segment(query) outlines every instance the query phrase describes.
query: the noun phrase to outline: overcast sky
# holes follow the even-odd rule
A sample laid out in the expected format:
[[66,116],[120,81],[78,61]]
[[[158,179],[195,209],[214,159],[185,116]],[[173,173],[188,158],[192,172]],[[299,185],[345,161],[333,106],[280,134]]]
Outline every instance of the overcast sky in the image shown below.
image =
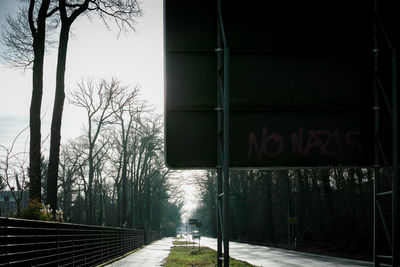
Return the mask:
[[[144,13],[142,17],[137,19],[136,31],[121,35],[117,38],[118,29],[108,30],[100,20],[94,17],[90,20],[83,16],[74,22],[68,50],[65,85],[67,97],[69,92],[75,89],[78,81],[88,78],[98,79],[115,77],[120,80],[123,85],[130,86],[140,85],[142,97],[161,114],[164,109],[163,50],[163,0],[144,0],[142,6]],[[4,61],[0,60],[0,144],[9,147],[16,134],[29,125],[29,110],[32,86],[31,85],[32,74],[30,70],[23,71],[9,68]],[[45,59],[44,82],[44,90],[42,108],[43,119],[42,124],[42,139],[49,135],[52,109],[54,99],[56,58],[57,51],[54,49],[49,51]],[[81,132],[85,117],[83,111],[69,104],[66,99],[64,109],[62,127],[62,143],[68,139],[78,136]],[[6,14],[15,14],[18,9],[16,0],[0,0],[0,24],[4,25]],[[193,188],[184,185],[183,190],[191,193],[185,194],[188,199],[186,210],[193,207]],[[27,133],[20,138],[17,146],[17,150],[23,150],[27,139]],[[0,45],[0,53],[3,49]]]
[[[90,20],[84,16],[74,22],[68,50],[65,88],[67,93],[76,88],[76,83],[82,79],[91,78],[99,79],[115,77],[120,80],[123,85],[130,86],[140,85],[143,98],[161,114],[163,110],[163,55],[162,0],[147,0],[142,3],[144,15],[137,20],[136,32],[130,32],[126,34],[122,34],[117,38],[118,31],[115,27],[109,31],[100,20],[95,17]],[[0,65],[0,78],[1,82],[0,89],[0,144],[9,145],[13,137],[29,123],[29,111],[31,91],[31,70],[26,71],[11,69],[1,60]],[[42,111],[44,115],[42,133],[44,138],[49,132],[54,95],[55,82],[56,50],[51,48],[45,59],[44,88]],[[66,100],[64,110],[62,132],[62,140],[77,136],[80,132],[84,117],[82,111],[71,105]],[[0,0],[0,23],[4,26],[6,14],[15,14],[19,2],[14,0]]]

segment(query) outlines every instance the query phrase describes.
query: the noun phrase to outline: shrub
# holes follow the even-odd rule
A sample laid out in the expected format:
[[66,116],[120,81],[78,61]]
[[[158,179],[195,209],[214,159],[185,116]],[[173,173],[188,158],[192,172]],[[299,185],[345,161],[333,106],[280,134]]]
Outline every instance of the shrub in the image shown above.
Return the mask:
[[50,208],[50,205],[45,205],[36,200],[29,200],[28,206],[19,213],[15,214],[13,217],[17,218],[34,220],[49,221],[54,221],[63,222],[63,214],[61,210],[57,210],[56,212],[56,216],[53,220],[52,211]]

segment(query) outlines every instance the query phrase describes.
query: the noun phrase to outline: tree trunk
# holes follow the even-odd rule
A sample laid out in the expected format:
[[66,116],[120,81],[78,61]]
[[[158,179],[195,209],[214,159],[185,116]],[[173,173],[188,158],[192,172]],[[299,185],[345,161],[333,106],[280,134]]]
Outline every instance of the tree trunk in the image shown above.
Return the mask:
[[307,202],[309,193],[308,186],[306,179],[301,170],[296,170],[295,173],[295,178],[297,178],[298,183],[299,187],[298,196],[299,201],[296,204],[297,208],[297,212],[298,222],[297,229],[299,233],[303,233],[307,230],[305,229],[308,224],[308,222],[307,209],[309,205],[308,200]]
[[272,193],[272,173],[270,172],[264,172],[264,177],[266,185],[265,186],[265,194],[266,214],[266,221],[267,233],[268,241],[271,241],[275,239],[274,222],[273,210]]
[[98,194],[98,184],[97,179],[94,179],[94,188],[93,197],[92,209],[92,224],[95,224],[97,221],[97,208],[98,202],[97,204]]
[[117,184],[117,226],[121,226],[122,225],[121,218],[121,213],[122,209],[121,202],[121,182],[120,180]]
[[364,175],[361,168],[358,168],[356,169],[357,175],[358,186],[360,191],[360,195],[361,213],[361,217],[364,218],[366,217],[366,209],[365,205],[366,201],[365,200],[366,196],[364,188],[364,187],[369,184],[363,182]]
[[126,149],[127,143],[125,142],[123,142],[123,164],[121,176],[122,190],[122,197],[121,202],[122,200],[121,207],[121,223],[123,224],[127,223],[127,175],[127,166],[128,162],[127,155],[127,147]]
[[103,199],[102,188],[101,188],[102,186],[99,181],[98,187],[99,185],[99,196],[98,200],[99,210],[98,225],[102,225],[104,223],[103,212]]
[[[29,163],[30,193],[30,199],[35,199],[40,202],[41,200],[41,117],[40,119],[43,88],[43,71],[45,48],[46,20],[46,14],[51,0],[44,0],[42,3],[37,20],[37,29],[36,33],[32,32],[33,38],[34,59],[33,63],[32,84],[32,95],[30,109],[30,140]],[[31,0],[29,12],[30,12],[29,16],[32,20],[34,2]]]
[[334,209],[333,200],[332,189],[330,183],[330,170],[328,169],[321,169],[320,173],[321,177],[324,195],[325,199],[326,207],[325,211],[326,213],[327,227],[325,230],[326,239],[331,241],[334,236],[336,225],[336,224],[334,216],[335,212]]
[[92,224],[93,220],[93,191],[92,193],[93,186],[94,172],[93,153],[93,146],[94,145],[90,144],[89,159],[88,158],[89,165],[89,169],[88,188],[88,203],[86,215],[86,223],[88,224]]
[[70,218],[71,218],[71,214],[72,198],[72,184],[73,186],[72,177],[73,173],[69,170],[68,172],[67,170],[66,185],[64,189],[64,207],[63,211],[65,218],[65,219]]
[[59,44],[57,68],[56,75],[56,89],[55,98],[52,117],[51,130],[50,153],[48,171],[47,202],[55,215],[57,207],[57,182],[59,162],[60,141],[61,137],[60,133],[61,131],[61,125],[65,94],[64,89],[65,85],[64,84],[66,64],[66,59],[69,35],[70,23],[62,23]]
[[128,215],[128,226],[129,228],[133,228],[134,226],[134,200],[133,183],[133,177],[129,184],[130,192],[130,199],[129,197],[130,203]]

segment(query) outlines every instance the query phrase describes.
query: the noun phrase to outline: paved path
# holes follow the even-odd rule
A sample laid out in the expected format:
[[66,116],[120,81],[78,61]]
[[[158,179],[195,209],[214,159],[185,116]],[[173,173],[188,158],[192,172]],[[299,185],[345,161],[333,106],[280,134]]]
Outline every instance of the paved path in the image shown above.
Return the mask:
[[108,267],[118,267],[122,266],[127,267],[149,267],[162,266],[164,260],[168,255],[170,251],[170,248],[172,245],[173,238],[163,238],[162,240],[158,240],[147,246],[133,253],[126,257],[107,266]]
[[[230,256],[233,258],[246,261],[251,264],[258,266],[279,267],[296,267],[300,266],[309,267],[313,266],[318,267],[354,267],[373,266],[373,264],[369,262],[346,259],[313,254],[268,247],[252,245],[234,242],[230,242]],[[216,250],[217,240],[213,238],[201,237],[201,246],[206,246]]]

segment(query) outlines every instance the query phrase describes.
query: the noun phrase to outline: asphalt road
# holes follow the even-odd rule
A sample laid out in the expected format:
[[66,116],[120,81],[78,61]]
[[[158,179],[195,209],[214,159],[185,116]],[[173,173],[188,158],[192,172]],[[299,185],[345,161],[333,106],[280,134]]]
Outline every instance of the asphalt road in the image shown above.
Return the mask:
[[[309,266],[322,267],[333,267],[344,266],[349,267],[372,266],[374,265],[370,262],[360,261],[326,256],[314,254],[293,251],[275,248],[253,245],[234,242],[230,242],[230,256],[233,258],[245,261],[256,266],[280,267],[295,266],[304,266],[311,267]],[[206,246],[216,250],[217,244],[217,239],[202,237],[200,241],[201,246]]]
[[[300,267],[309,267],[313,266],[318,267],[351,267],[374,266],[371,262],[360,261],[326,256],[308,253],[299,252],[281,249],[240,243],[234,242],[230,242],[230,257],[245,261],[256,266],[281,267],[289,267],[293,266]],[[149,267],[162,266],[164,260],[168,255],[172,244],[173,238],[165,238],[149,245],[133,253],[126,257],[107,266],[114,267],[120,266],[127,267]],[[200,241],[200,246],[206,246],[216,250],[217,240],[213,238],[202,237]]]

